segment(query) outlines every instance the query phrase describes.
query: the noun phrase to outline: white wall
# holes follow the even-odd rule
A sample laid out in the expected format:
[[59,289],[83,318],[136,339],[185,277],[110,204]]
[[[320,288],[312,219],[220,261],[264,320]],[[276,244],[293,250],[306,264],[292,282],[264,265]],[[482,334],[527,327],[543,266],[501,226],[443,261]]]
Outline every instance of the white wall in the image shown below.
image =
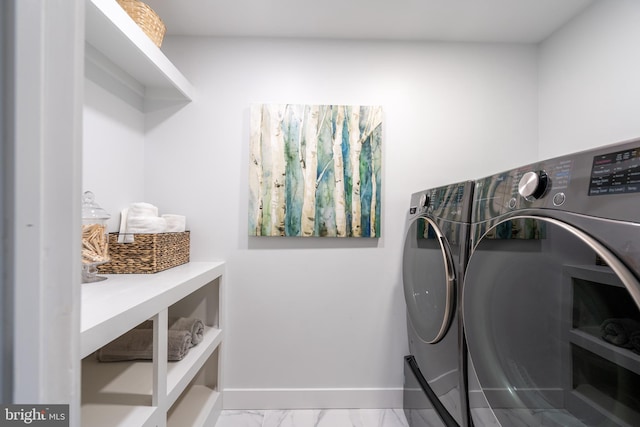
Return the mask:
[[84,92],[83,125],[83,170],[82,191],[91,191],[95,194],[97,203],[111,215],[108,225],[110,231],[118,231],[119,227],[120,211],[131,203],[144,201],[144,135],[145,117],[143,113],[113,95],[90,79],[85,79]]
[[540,77],[539,132],[540,137],[539,146],[540,157],[545,158],[630,139],[640,136],[640,56],[637,49],[640,44],[640,3],[636,0],[600,0],[547,40],[540,47],[539,70]]
[[[404,303],[400,281],[401,248],[410,193],[421,189],[482,176],[537,159],[537,71],[535,46],[504,45],[286,40],[168,38],[162,48],[197,88],[198,98],[186,106],[146,115],[145,172],[145,200],[158,205],[164,213],[185,213],[192,232],[192,260],[227,259],[228,325],[226,338],[225,408],[355,407],[401,407],[403,355],[407,352]],[[315,238],[248,238],[247,233],[249,106],[253,103],[381,104],[384,110],[384,157],[382,238],[375,240]]]

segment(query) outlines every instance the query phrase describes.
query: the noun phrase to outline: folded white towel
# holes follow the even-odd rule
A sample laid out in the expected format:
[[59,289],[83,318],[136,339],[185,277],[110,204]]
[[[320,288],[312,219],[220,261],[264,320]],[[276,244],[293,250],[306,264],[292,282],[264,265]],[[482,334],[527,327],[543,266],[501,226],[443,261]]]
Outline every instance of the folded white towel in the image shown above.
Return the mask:
[[125,208],[121,210],[121,217],[120,222],[119,233],[117,243],[129,243],[133,242],[133,236],[126,235],[127,221],[129,208]]
[[166,221],[167,226],[166,228],[166,232],[184,232],[186,229],[186,217],[182,215],[168,214],[163,214],[162,216]]
[[132,234],[161,233],[166,232],[167,226],[167,222],[164,218],[151,216],[145,217],[131,217],[131,212],[128,214],[126,232]]
[[130,243],[134,241],[133,234],[146,234],[161,233],[179,231],[185,231],[186,227],[186,217],[178,215],[163,215],[163,217],[158,216],[158,208],[152,204],[140,202],[130,204],[129,208],[125,208],[121,212],[120,235],[118,239],[118,243]]
[[158,217],[159,215],[158,208],[152,204],[140,202],[130,204],[129,208],[128,217]]

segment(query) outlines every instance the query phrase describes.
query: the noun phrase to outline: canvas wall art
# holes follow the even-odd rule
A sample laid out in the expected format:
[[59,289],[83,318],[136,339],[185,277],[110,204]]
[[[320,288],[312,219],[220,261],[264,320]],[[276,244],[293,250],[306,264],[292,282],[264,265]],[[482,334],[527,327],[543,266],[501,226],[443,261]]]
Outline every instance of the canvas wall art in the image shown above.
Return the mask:
[[375,238],[380,237],[382,172],[382,110],[381,106],[261,104],[252,106],[250,124],[249,205],[249,236],[358,237]]

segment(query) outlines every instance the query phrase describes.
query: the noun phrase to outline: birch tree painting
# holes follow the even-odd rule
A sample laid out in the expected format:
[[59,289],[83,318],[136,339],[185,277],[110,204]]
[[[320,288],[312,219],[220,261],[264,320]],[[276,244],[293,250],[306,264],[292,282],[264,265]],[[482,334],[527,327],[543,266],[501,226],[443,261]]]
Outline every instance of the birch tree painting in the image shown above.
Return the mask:
[[249,209],[249,236],[275,236],[380,237],[382,107],[376,106],[263,104],[252,106],[250,122]]

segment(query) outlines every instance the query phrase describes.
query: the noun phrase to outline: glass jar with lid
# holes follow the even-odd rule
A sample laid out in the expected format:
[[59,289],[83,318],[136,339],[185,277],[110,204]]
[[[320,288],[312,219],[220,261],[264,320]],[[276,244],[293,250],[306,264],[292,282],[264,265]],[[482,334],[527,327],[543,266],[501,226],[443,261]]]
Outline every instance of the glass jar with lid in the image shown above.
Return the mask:
[[98,265],[109,262],[108,243],[107,220],[111,217],[108,213],[96,203],[94,194],[90,191],[85,191],[82,197],[82,283],[88,283],[100,281],[107,277],[97,276],[98,270]]

